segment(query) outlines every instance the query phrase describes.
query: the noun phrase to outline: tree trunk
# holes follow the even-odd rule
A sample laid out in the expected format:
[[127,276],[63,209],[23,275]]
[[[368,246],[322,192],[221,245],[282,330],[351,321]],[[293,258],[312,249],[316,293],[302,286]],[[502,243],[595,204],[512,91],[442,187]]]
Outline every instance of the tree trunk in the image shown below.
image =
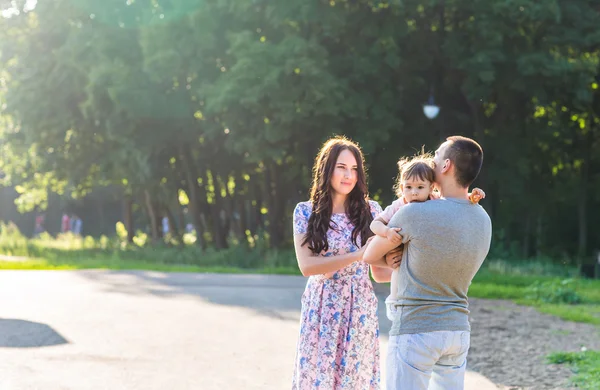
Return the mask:
[[95,203],[97,203],[98,220],[99,228],[98,230],[103,234],[104,234],[106,227],[106,221],[104,209],[104,201],[105,200],[101,199]]
[[263,204],[263,191],[259,183],[260,178],[255,177],[253,186],[254,190],[254,196],[255,206],[253,207],[253,211],[254,217],[252,218],[253,222],[253,234],[255,234],[264,227],[263,218],[261,211]]
[[248,219],[247,210],[248,204],[247,197],[248,199],[247,192],[242,195],[242,184],[245,184],[242,175],[238,174],[235,179],[236,181],[236,191],[234,195],[235,203],[237,206],[237,210],[239,214],[239,239],[241,243],[247,244],[247,240],[246,233],[248,229]]
[[153,242],[158,242],[161,237],[158,221],[158,217],[156,211],[155,206],[153,203],[152,198],[148,190],[144,190],[145,198],[145,203],[150,221],[151,227],[151,237]]
[[184,169],[188,191],[189,201],[188,209],[191,215],[193,224],[195,228],[197,237],[196,244],[206,251],[206,243],[203,236],[204,228],[201,220],[198,176],[196,169],[192,169],[191,155],[187,149],[183,147],[180,147],[180,156]]
[[[201,177],[203,181],[202,185],[198,184],[196,188],[197,190],[197,197],[198,217],[197,221],[198,225],[202,227],[197,233],[198,237],[202,236],[203,244],[203,249],[207,249],[208,243],[203,237],[204,232],[211,232],[211,236],[215,237],[214,236],[214,232],[212,232],[209,225],[210,223],[211,208],[208,202],[206,187],[207,183],[207,178],[206,171],[196,170],[196,177]],[[197,179],[195,183],[198,183]]]
[[584,150],[584,159],[581,171],[581,181],[578,205],[578,233],[579,237],[578,242],[578,256],[580,264],[582,263],[587,251],[587,238],[588,234],[587,207],[588,199],[589,177],[589,166],[591,162],[591,146],[593,142],[593,128],[588,131],[586,139],[582,146]]
[[[226,240],[231,230],[232,223],[234,219],[233,199],[229,193],[227,186],[228,181],[228,177],[224,181],[219,175],[218,179],[219,187],[219,208],[222,210],[221,215],[225,216],[221,220],[221,224],[222,230]],[[224,190],[225,198],[220,195]]]
[[[212,233],[214,244],[217,249],[225,249],[229,247],[226,240],[226,234],[223,230],[221,214],[222,208],[221,209],[222,203],[220,191],[220,186],[216,175],[212,172],[214,192],[214,203],[208,205],[210,216],[212,223]],[[208,184],[208,176],[205,171],[203,178],[203,182]]]
[[178,222],[177,226],[182,235],[186,232],[186,227],[185,216],[183,208],[179,205],[178,204],[177,212],[178,218]]
[[132,243],[135,235],[133,223],[133,201],[131,195],[126,195],[123,201],[123,218],[125,227],[127,231],[127,242]]
[[283,191],[283,186],[280,179],[279,166],[274,162],[266,165],[265,174],[266,184],[265,193],[268,205],[269,214],[268,212],[270,243],[270,248],[279,248],[282,244],[284,231],[282,213],[282,205],[285,198]]
[[525,222],[523,240],[522,254],[525,259],[530,257],[529,256],[530,252],[531,230],[531,216],[529,213],[526,215]]
[[163,208],[166,215],[168,219],[169,226],[169,230],[174,238],[176,238],[176,241],[180,244],[178,245],[183,245],[183,239],[181,233],[181,232],[178,228],[175,220],[174,215],[168,206],[165,205]]
[[536,256],[538,259],[542,256],[543,252],[542,251],[544,239],[543,241],[543,215],[540,211],[537,218],[536,239]]

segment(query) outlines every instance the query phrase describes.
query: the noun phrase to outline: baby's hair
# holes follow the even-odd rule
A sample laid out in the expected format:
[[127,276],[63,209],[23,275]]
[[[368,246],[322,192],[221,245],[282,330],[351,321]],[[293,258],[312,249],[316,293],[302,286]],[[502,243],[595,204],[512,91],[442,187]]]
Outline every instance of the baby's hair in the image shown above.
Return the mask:
[[433,159],[432,155],[428,153],[422,153],[409,158],[403,158],[398,161],[398,165],[399,173],[395,184],[393,188],[398,198],[402,196],[401,185],[402,182],[411,179],[417,179],[433,183],[435,178]]

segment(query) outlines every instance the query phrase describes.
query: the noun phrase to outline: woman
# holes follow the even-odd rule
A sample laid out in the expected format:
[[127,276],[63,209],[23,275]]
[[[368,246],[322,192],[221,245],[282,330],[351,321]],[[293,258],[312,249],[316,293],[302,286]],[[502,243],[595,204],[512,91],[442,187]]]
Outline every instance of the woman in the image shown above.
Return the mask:
[[[380,380],[377,302],[369,276],[369,266],[361,260],[369,238],[372,234],[368,226],[381,209],[375,201],[369,201],[362,153],[356,144],[344,138],[336,137],[326,142],[317,156],[314,167],[310,201],[298,203],[294,212],[294,244],[299,267],[303,275],[309,277],[302,299],[301,326],[296,356],[293,389],[378,389]],[[372,266],[371,272],[376,281],[390,281],[391,270]]]

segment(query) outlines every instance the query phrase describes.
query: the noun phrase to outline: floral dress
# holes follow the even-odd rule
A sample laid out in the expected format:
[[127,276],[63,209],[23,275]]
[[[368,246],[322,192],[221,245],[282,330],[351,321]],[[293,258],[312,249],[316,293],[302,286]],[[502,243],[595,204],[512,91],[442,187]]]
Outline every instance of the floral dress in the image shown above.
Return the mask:
[[[292,389],[297,390],[315,389],[326,390],[348,389],[357,390],[379,389],[380,377],[379,329],[377,315],[377,301],[369,275],[369,265],[361,261],[357,261],[338,271],[330,279],[321,274],[309,277],[302,299],[299,341],[297,347]],[[327,233],[329,248],[322,256],[342,255],[359,249],[351,240],[353,226],[346,214],[333,214],[331,218],[332,226]],[[294,226],[294,234],[305,234],[312,207],[311,202],[301,202],[295,207],[293,220]],[[378,203],[370,201],[371,211],[374,217],[382,211]]]

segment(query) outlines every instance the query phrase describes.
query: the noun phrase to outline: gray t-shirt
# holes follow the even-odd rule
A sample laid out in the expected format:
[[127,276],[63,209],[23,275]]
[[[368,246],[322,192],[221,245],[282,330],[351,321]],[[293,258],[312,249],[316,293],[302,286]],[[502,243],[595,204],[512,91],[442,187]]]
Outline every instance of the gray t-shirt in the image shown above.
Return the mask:
[[482,264],[489,251],[491,238],[491,220],[486,212],[481,206],[473,204],[468,200],[449,198],[417,203],[411,203],[399,209],[389,222],[388,227],[400,227],[405,246],[402,262],[398,270],[399,274],[397,313],[389,335],[394,335],[440,331],[470,331],[467,292],[473,278]]

